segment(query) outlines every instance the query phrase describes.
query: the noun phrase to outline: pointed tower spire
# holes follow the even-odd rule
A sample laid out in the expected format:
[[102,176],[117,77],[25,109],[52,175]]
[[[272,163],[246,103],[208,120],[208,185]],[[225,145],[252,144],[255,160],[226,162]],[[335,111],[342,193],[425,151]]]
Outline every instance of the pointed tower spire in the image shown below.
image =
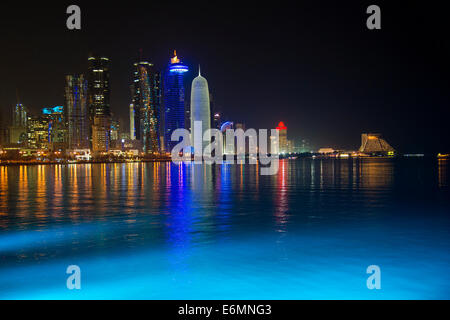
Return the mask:
[[177,56],[176,50],[174,50],[174,57],[170,59],[171,63],[171,64],[180,63],[180,61]]
[[200,65],[199,63],[199,71],[198,76],[201,76],[201,72]]

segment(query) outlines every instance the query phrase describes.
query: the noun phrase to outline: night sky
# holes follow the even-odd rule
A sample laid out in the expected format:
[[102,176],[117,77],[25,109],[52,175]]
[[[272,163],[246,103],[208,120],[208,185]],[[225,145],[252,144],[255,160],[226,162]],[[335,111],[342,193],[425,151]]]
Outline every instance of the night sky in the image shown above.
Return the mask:
[[[398,1],[392,3],[365,1],[298,1],[292,2],[222,2],[124,1],[60,2],[56,4],[42,0],[33,4],[2,5],[0,24],[0,105],[3,122],[10,118],[18,88],[21,102],[36,113],[43,107],[64,104],[64,75],[74,73],[86,73],[89,52],[98,53],[111,58],[111,109],[128,128],[128,111],[133,63],[138,60],[140,47],[143,52],[143,59],[152,62],[160,69],[165,68],[175,48],[182,60],[191,67],[190,78],[196,76],[198,64],[207,80],[216,105],[232,120],[245,123],[248,128],[274,128],[281,119],[286,123],[289,138],[307,138],[313,146],[358,149],[362,132],[380,132],[393,147],[403,152],[449,152],[448,125],[450,95],[448,82],[449,36],[446,26],[448,18],[443,8],[430,2]],[[71,4],[80,5],[82,14],[82,29],[78,31],[66,29],[66,7]],[[381,7],[382,29],[371,31],[366,28],[366,7],[374,3]]]

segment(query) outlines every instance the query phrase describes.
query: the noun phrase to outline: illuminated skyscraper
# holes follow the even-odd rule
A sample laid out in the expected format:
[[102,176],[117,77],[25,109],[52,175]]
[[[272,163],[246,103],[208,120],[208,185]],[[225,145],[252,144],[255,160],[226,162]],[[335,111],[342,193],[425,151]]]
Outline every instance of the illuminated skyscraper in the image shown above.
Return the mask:
[[27,121],[27,147],[35,149],[48,149],[50,145],[51,134],[49,120],[50,120],[47,116],[43,115],[39,116],[33,116],[29,115]]
[[18,127],[26,127],[27,123],[27,112],[26,108],[23,104],[19,103],[17,103],[14,109],[13,116],[13,126]]
[[278,153],[283,154],[288,153],[289,151],[287,137],[287,128],[281,120],[276,128],[277,132],[278,130],[279,138]]
[[[92,147],[94,152],[109,151],[111,117],[110,106],[110,94],[109,71],[109,59],[105,57],[100,57],[90,56],[88,59],[88,97],[89,129],[89,135],[91,138]],[[94,130],[95,132],[95,139],[98,139],[94,141]]]
[[67,127],[67,141],[69,149],[82,149],[89,148],[89,126],[87,104],[87,82],[83,75],[66,75],[65,98],[65,108],[64,108]]
[[132,104],[131,103],[129,107],[130,125],[130,140],[134,140],[136,139],[135,132],[135,116],[134,105]]
[[9,133],[10,143],[26,145],[28,141],[27,134],[27,120],[28,120],[26,107],[22,104],[18,102],[14,108],[12,116],[13,116],[12,126],[9,127]]
[[164,107],[165,111],[164,132],[165,151],[170,152],[174,146],[179,142],[176,141],[171,142],[171,136],[173,131],[179,128],[185,128],[185,75],[189,68],[181,62],[174,50],[174,57],[171,58],[164,79]]
[[208,84],[206,79],[202,77],[199,68],[199,75],[194,79],[192,83],[191,94],[191,114],[190,112],[191,120],[191,142],[195,149],[195,145],[194,141],[196,140],[194,126],[195,121],[201,121],[202,125],[202,137],[197,137],[202,141],[203,151],[206,146],[211,143],[208,141],[203,141],[204,134],[206,130],[210,129],[210,122],[211,118],[210,113],[210,105]]
[[134,119],[135,139],[141,141],[145,153],[156,153],[160,152],[159,141],[159,113],[161,97],[161,77],[160,73],[153,70],[153,64],[145,62],[134,63],[135,68],[134,75],[134,82],[132,87],[133,95]]
[[62,150],[66,149],[67,145],[67,138],[68,132],[66,122],[64,118],[64,106],[57,106],[55,107],[42,108],[42,118],[45,118],[48,125],[48,148],[52,150]]

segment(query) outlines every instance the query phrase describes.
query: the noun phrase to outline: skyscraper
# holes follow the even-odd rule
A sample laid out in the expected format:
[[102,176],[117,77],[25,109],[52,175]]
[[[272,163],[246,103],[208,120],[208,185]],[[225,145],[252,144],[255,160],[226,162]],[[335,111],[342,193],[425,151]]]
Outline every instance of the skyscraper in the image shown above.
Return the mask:
[[197,137],[202,143],[202,147],[204,151],[204,148],[211,143],[208,141],[203,141],[203,137],[206,130],[210,129],[210,122],[211,118],[210,113],[210,105],[208,84],[206,79],[203,76],[202,78],[199,67],[199,75],[194,79],[192,83],[191,94],[191,113],[190,111],[191,119],[191,143],[194,147],[194,153],[195,151],[195,143],[196,135],[195,131],[194,126],[195,121],[201,121],[202,125],[202,137]]
[[289,152],[287,137],[287,128],[281,120],[276,128],[279,134],[279,140],[278,153],[284,154]]
[[28,120],[26,107],[22,104],[18,102],[13,109],[13,113],[12,126],[9,127],[9,133],[10,143],[16,144],[20,144],[24,145],[28,143],[27,134],[27,120]]
[[64,115],[64,107],[62,106],[43,108],[42,111],[43,116],[42,117],[47,119],[48,127],[48,148],[52,150],[65,150],[67,146],[67,127]]
[[135,132],[135,116],[134,105],[132,104],[131,103],[129,107],[130,125],[130,140],[134,140],[136,139]]
[[89,126],[87,104],[87,82],[83,75],[66,75],[65,98],[65,108],[64,108],[67,127],[67,141],[69,149],[82,149],[89,148]]
[[160,73],[153,70],[153,64],[142,61],[144,62],[135,63],[134,77],[132,89],[133,93],[134,119],[135,139],[141,141],[144,153],[156,153],[160,151],[159,142],[159,113],[161,96]]
[[35,149],[49,149],[50,144],[51,134],[49,123],[49,119],[46,115],[35,116],[29,115],[27,121],[27,147]]
[[94,153],[103,152],[109,150],[111,120],[110,103],[109,65],[109,59],[105,57],[100,57],[90,56],[88,59],[88,92],[89,132],[92,148]]
[[26,107],[22,104],[18,102],[15,107],[13,113],[13,126],[18,127],[26,127],[27,123],[27,112]]
[[165,150],[169,153],[178,141],[171,141],[171,136],[173,131],[179,128],[185,128],[185,73],[188,72],[188,67],[181,62],[174,51],[174,57],[170,59],[170,62],[166,71],[164,79],[164,103],[165,115],[164,124],[164,134]]

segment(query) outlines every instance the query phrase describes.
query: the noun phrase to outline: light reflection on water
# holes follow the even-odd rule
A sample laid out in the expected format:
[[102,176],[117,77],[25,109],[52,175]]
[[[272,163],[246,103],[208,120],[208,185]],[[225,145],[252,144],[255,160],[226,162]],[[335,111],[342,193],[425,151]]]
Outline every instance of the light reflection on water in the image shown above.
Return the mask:
[[[273,176],[259,176],[259,166],[230,164],[207,166],[190,164],[148,163],[20,166],[0,167],[0,298],[120,298],[235,299],[358,298],[380,299],[450,298],[449,268],[450,260],[448,165],[445,160],[413,159],[313,160],[281,160],[278,174]],[[82,268],[82,291],[70,291],[65,288],[65,267],[75,263]],[[382,272],[382,291],[371,291],[366,288],[366,267],[372,264],[380,265]]]

